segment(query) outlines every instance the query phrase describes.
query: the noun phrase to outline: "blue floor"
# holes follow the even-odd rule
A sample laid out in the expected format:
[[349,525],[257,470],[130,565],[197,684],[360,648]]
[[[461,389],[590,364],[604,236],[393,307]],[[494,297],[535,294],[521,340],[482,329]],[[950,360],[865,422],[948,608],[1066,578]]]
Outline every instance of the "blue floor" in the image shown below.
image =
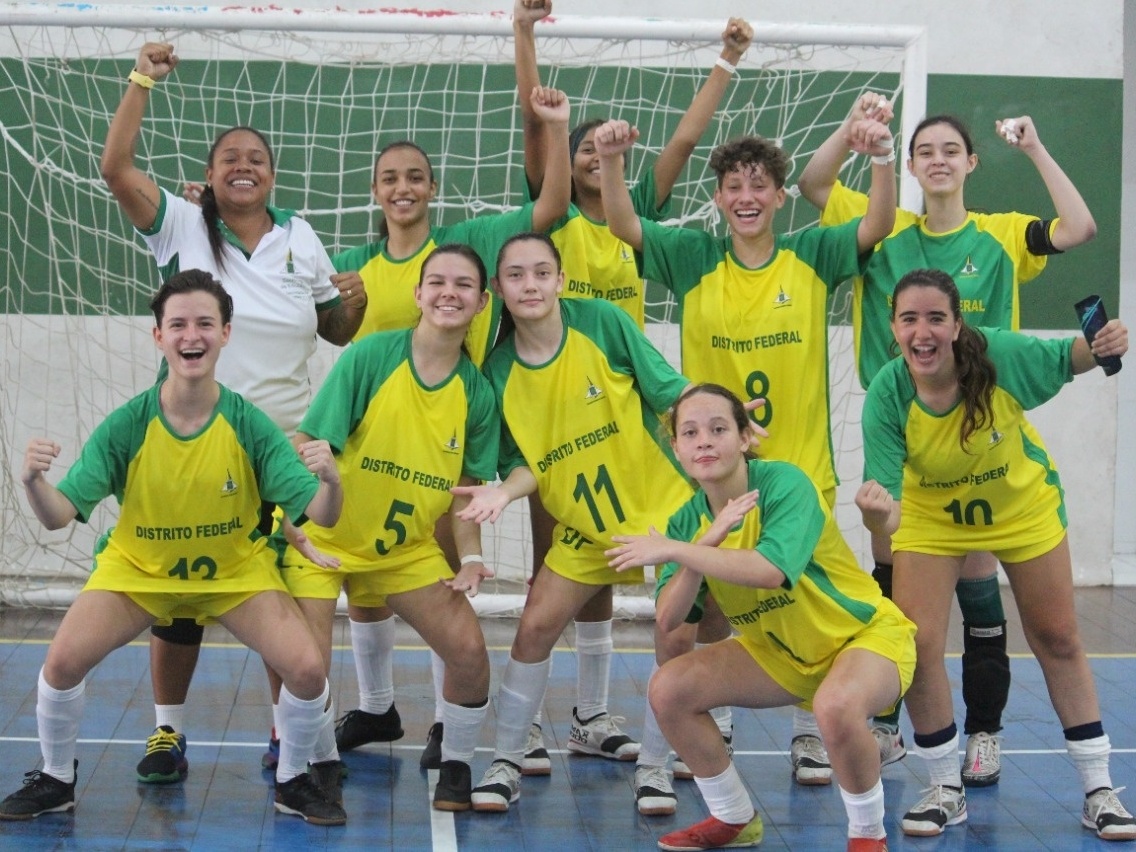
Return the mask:
[[[137,784],[133,771],[153,722],[146,646],[134,644],[112,655],[91,675],[80,743],[76,812],[19,823],[0,823],[0,849],[357,849],[568,850],[653,849],[658,836],[706,817],[694,783],[677,782],[678,812],[674,817],[641,818],[635,810],[632,786],[634,765],[564,753],[575,686],[575,660],[570,650],[557,651],[545,711],[546,742],[553,754],[552,777],[524,779],[521,800],[506,814],[443,814],[430,809],[430,777],[418,768],[418,755],[433,715],[428,654],[410,638],[396,653],[396,700],[408,734],[398,744],[368,746],[343,756],[351,772],[343,790],[348,826],[323,829],[273,812],[271,778],[259,766],[270,722],[265,681],[258,658],[222,636],[204,650],[189,702],[189,776],[183,784],[162,787]],[[1080,826],[1081,793],[1038,668],[1031,657],[1014,658],[1012,694],[1006,716],[1002,780],[997,786],[968,793],[969,821],[931,839],[904,839],[897,826],[902,812],[921,796],[923,770],[914,756],[884,770],[891,850],[1069,850],[1107,847]],[[846,819],[836,787],[806,788],[792,784],[787,753],[792,715],[787,711],[735,711],[735,759],[766,823],[764,850],[844,850]],[[29,631],[26,617],[0,612],[0,769],[0,796],[20,787],[22,773],[38,765],[33,689],[55,613]],[[1136,656],[1094,655],[1092,662],[1113,747],[1112,774],[1116,786],[1136,782],[1136,727],[1132,713]],[[641,648],[617,651],[612,672],[612,713],[624,716],[630,733],[639,731],[652,655]],[[336,648],[332,680],[342,710],[354,706],[354,678],[349,650]],[[474,767],[475,782],[491,759],[493,715],[491,710]],[[508,651],[493,649],[494,673],[501,672]],[[958,702],[958,657],[947,659]]]

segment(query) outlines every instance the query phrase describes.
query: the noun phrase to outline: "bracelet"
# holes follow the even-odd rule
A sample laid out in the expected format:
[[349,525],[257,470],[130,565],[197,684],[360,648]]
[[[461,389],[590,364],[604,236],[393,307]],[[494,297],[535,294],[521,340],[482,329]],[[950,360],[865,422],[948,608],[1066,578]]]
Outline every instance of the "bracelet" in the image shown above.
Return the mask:
[[733,75],[736,71],[736,66],[724,58],[719,56],[715,62],[716,66],[725,70],[728,74]]
[[128,80],[145,89],[152,89],[156,81],[151,77],[140,72],[136,69],[133,69],[128,76]]
[[482,554],[470,554],[472,555],[467,555],[460,558],[460,565],[463,567],[468,564],[473,563],[480,563],[484,564],[484,560]]

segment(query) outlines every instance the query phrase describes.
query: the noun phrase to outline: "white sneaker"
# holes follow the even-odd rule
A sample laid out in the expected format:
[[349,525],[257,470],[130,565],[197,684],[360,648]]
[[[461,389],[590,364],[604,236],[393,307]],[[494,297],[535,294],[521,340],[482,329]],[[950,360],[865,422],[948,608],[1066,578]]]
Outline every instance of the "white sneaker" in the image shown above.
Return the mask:
[[923,791],[925,795],[915,806],[904,815],[901,824],[904,834],[915,836],[935,836],[943,833],[946,826],[953,825],[966,821],[967,817],[965,794],[963,789],[940,785],[936,785]]
[[[694,774],[680,757],[676,755],[673,765],[673,776],[675,780],[694,780]],[[735,751],[732,742],[733,728],[731,724],[730,734],[723,734],[723,740],[726,746],[727,754],[731,759]]]
[[622,761],[635,760],[638,756],[640,744],[627,735],[618,727],[616,719],[607,713],[601,713],[585,721],[580,719],[573,707],[573,711],[568,750],[579,754],[594,755]]
[[872,733],[876,740],[879,748],[881,768],[897,762],[905,757],[907,752],[901,732],[897,729],[893,731],[887,724],[877,724],[872,726]]
[[471,791],[472,810],[484,812],[506,812],[510,805],[518,800],[520,796],[521,767],[509,761],[500,759],[492,762],[478,786]]
[[551,763],[549,754],[544,744],[541,726],[534,722],[531,726],[522,761],[522,776],[549,776],[551,772]]
[[970,787],[983,787],[996,784],[999,780],[1001,764],[1000,757],[1000,737],[983,732],[979,732],[969,736],[967,741],[964,764],[962,768],[962,780],[964,785]]
[[1110,841],[1131,840],[1136,839],[1136,819],[1124,808],[1117,795],[1124,787],[1114,789],[1104,788],[1095,791],[1086,797],[1082,815],[1082,823],[1084,827],[1094,830],[1099,838]]
[[794,778],[798,784],[809,786],[830,785],[833,772],[825,746],[818,736],[806,734],[792,738],[790,755]]
[[672,815],[676,812],[677,802],[668,774],[664,767],[639,765],[636,769],[634,782],[637,808],[640,814],[649,816]]

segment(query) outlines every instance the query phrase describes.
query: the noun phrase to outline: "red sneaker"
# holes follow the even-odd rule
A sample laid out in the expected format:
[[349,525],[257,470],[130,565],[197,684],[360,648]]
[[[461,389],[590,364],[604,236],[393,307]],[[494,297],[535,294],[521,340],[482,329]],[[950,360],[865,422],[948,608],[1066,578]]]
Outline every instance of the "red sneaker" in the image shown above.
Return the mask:
[[885,837],[876,839],[862,838],[852,838],[848,840],[847,852],[888,852],[887,839]]
[[726,823],[712,816],[701,822],[684,829],[664,835],[658,842],[659,848],[671,852],[697,852],[708,849],[750,847],[758,845],[763,838],[763,825],[760,815],[756,814],[748,823],[740,824]]

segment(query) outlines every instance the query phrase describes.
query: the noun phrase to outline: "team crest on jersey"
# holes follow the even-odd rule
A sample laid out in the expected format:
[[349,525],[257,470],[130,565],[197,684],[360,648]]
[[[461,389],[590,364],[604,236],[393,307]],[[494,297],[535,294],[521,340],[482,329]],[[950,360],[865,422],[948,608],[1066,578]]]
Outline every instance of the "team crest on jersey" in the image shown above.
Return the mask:
[[590,404],[603,398],[604,394],[603,390],[596,386],[588,376],[587,378],[587,388],[585,392],[585,401]]
[[621,244],[620,249],[620,253],[622,262],[627,263],[633,261],[633,257],[629,252],[627,247],[625,244]]
[[970,256],[968,255],[966,260],[963,266],[960,270],[959,274],[963,276],[976,276],[979,272],[978,267],[974,265]]
[[994,447],[1001,443],[1005,435],[995,428],[993,428],[990,436],[989,447]]
[[791,305],[791,298],[783,289],[779,288],[779,293],[775,296],[773,306],[775,309],[789,306]]
[[227,468],[226,475],[226,479],[220,490],[223,497],[234,496],[238,490],[238,485],[232,477]]
[[452,436],[444,445],[444,451],[448,453],[455,454],[460,452],[461,446],[457,438],[456,429]]

